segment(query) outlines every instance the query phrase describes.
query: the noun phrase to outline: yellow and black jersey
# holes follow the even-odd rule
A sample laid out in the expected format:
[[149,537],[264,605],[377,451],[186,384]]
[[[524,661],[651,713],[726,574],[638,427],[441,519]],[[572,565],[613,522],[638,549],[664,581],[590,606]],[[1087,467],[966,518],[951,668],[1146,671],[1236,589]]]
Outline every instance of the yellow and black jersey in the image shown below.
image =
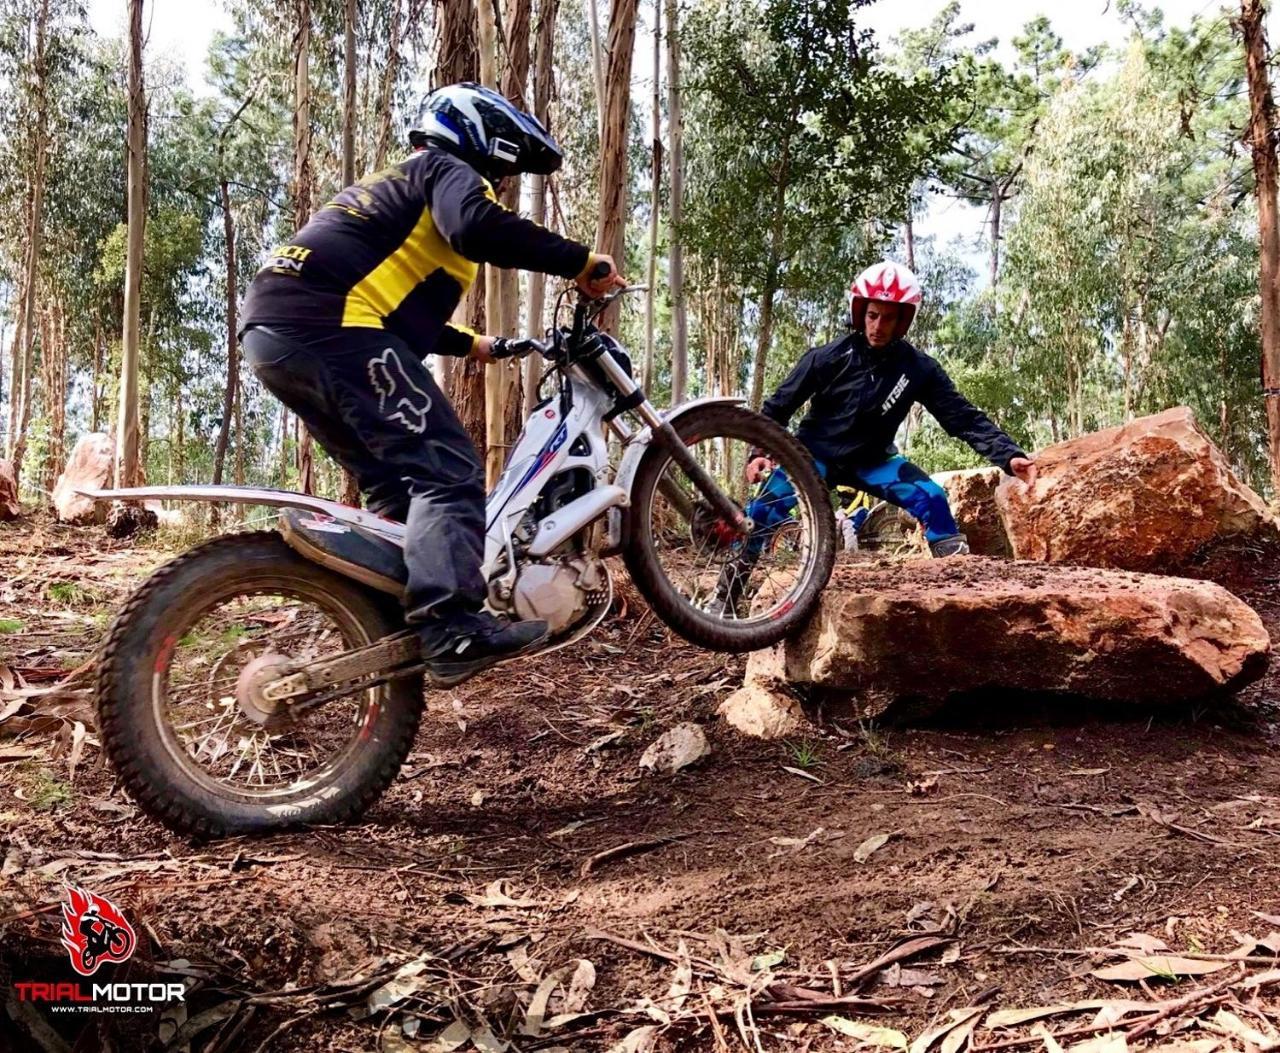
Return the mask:
[[242,324],[389,329],[420,353],[467,354],[475,335],[447,324],[463,294],[475,280],[479,263],[537,271],[573,279],[587,267],[588,249],[515,214],[498,203],[491,185],[467,164],[444,151],[432,147],[358,181],[318,211],[288,244],[275,248],[252,282],[242,310]]

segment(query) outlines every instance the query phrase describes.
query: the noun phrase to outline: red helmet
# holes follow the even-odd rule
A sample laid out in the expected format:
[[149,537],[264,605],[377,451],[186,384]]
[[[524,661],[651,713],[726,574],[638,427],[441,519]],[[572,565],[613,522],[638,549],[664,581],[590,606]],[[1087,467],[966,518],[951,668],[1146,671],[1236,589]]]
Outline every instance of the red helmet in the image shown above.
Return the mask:
[[909,329],[922,298],[922,290],[918,279],[907,267],[888,261],[883,261],[865,269],[855,280],[851,287],[851,321],[854,329],[860,331],[864,329],[866,307],[869,300],[901,304],[904,308],[900,311],[894,339],[901,339]]

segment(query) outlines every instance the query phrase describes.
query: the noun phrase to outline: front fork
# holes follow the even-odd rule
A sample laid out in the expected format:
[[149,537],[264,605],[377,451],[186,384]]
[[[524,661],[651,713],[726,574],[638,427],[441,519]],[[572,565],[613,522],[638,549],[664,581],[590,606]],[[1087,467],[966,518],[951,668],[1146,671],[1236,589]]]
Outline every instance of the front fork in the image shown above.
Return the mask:
[[[655,442],[670,453],[674,462],[682,468],[697,489],[725,522],[741,535],[749,535],[754,525],[751,520],[723,490],[695,458],[670,422],[664,419],[645,396],[632,408],[651,430]],[[602,354],[596,361],[624,401],[641,391],[636,383],[609,354]],[[658,487],[687,522],[692,522],[693,502],[665,472]],[[631,437],[630,429],[617,417],[609,422],[614,431],[624,442]]]

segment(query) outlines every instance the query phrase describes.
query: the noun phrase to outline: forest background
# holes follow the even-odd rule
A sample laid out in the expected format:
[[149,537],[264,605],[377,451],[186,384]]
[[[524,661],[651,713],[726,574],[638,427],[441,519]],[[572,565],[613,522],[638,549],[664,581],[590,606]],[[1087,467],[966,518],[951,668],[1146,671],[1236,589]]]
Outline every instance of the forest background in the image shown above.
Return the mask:
[[[890,31],[885,7],[849,0],[193,0],[192,28],[218,24],[197,69],[198,34],[165,51],[146,44],[153,0],[0,0],[0,446],[29,502],[45,502],[76,438],[92,430],[114,435],[119,483],[246,482],[353,497],[352,485],[238,362],[236,308],[262,257],[343,186],[399,159],[416,102],[432,87],[468,78],[491,84],[542,117],[565,148],[563,171],[510,188],[505,203],[620,259],[625,275],[652,288],[611,320],[657,404],[710,394],[744,394],[757,406],[807,348],[843,333],[851,277],[881,256],[903,261],[920,275],[927,294],[911,339],[941,360],[963,390],[1018,439],[1034,448],[1175,404],[1189,404],[1243,477],[1274,497],[1280,409],[1269,431],[1266,390],[1280,391],[1274,136],[1262,5],[1179,4],[1177,19],[1130,0],[1101,6],[1098,27],[1112,38],[1070,47],[1033,4],[1002,4],[1001,36],[983,36],[954,1],[923,26]],[[487,367],[439,358],[432,366],[485,455],[493,479],[537,387],[537,362]],[[463,306],[467,322],[490,333],[541,332],[549,324],[556,282],[490,270]],[[931,472],[978,462],[918,411],[905,423],[899,445]]]

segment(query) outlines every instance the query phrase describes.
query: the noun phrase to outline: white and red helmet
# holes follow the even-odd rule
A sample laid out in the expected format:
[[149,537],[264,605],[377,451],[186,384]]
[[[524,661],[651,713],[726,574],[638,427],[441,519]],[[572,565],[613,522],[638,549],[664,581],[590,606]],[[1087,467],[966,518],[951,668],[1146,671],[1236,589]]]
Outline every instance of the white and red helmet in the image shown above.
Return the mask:
[[869,301],[875,301],[901,304],[903,308],[900,312],[894,339],[900,339],[908,332],[922,298],[922,289],[918,279],[907,267],[888,261],[883,261],[867,268],[856,278],[851,287],[851,320],[854,330],[864,331],[866,306]]

